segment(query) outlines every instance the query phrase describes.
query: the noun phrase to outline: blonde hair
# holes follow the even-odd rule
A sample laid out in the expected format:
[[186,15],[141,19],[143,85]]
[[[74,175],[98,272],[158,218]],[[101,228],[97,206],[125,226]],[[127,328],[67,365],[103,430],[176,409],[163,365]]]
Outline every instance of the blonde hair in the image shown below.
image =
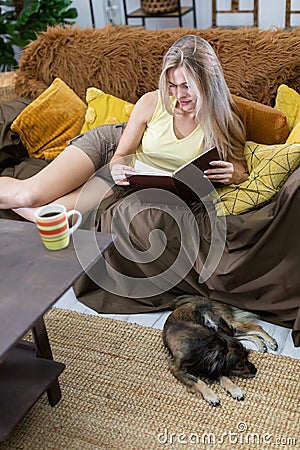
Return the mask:
[[245,140],[245,130],[224,78],[222,67],[213,49],[209,43],[201,37],[194,35],[185,35],[174,43],[170,48],[164,57],[162,70],[159,82],[159,88],[164,106],[170,114],[174,114],[170,97],[168,70],[174,68],[182,66],[187,83],[191,91],[197,97],[196,102],[195,116],[196,122],[201,124],[205,138],[205,149],[215,144],[219,151],[220,157],[225,160],[232,159],[239,160],[243,158],[243,151]]

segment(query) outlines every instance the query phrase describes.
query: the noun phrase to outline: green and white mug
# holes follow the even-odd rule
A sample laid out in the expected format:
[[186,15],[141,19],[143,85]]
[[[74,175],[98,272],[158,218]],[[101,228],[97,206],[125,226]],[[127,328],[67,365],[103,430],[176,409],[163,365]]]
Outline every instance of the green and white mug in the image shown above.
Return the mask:
[[[77,210],[73,210],[67,211],[64,205],[58,204],[50,204],[40,207],[35,213],[36,223],[44,246],[49,250],[60,250],[67,247],[70,241],[70,235],[80,226],[82,219],[82,214]],[[78,216],[76,221],[70,228],[69,224],[69,220],[71,216]]]

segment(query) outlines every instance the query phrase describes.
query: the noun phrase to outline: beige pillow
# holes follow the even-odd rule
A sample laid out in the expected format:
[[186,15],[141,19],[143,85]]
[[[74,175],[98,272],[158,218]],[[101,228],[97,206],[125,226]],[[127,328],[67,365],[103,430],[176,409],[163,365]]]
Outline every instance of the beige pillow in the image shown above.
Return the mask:
[[246,129],[246,140],[269,145],[285,143],[289,133],[289,128],[285,114],[269,106],[242,98],[235,95],[231,95],[234,101],[239,110],[243,122]]
[[29,156],[33,158],[42,158],[49,161],[55,158],[66,146],[69,140],[79,134],[84,121],[84,117],[87,107],[84,103],[71,88],[66,85],[60,78],[56,78],[48,88],[36,99],[22,111],[11,125],[11,129],[19,135],[23,144],[27,149]]

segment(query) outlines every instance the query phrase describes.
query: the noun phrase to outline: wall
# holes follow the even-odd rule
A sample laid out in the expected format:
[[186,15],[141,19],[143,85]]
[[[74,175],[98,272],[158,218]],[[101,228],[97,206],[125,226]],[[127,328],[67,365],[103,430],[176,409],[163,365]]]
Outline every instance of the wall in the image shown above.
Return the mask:
[[[263,29],[275,27],[284,27],[285,21],[285,0],[260,0],[259,5],[259,27]],[[207,28],[211,26],[211,4],[210,0],[196,0],[197,28]],[[91,0],[73,0],[73,5],[77,8],[78,12],[77,24],[81,27],[88,27],[92,24],[89,4]],[[107,22],[105,15],[105,6],[108,0],[92,0],[96,27],[103,27]],[[178,25],[177,19],[154,19],[146,20],[146,26],[150,29],[173,27]],[[116,15],[116,21],[120,21],[120,23],[124,23],[123,6],[123,0],[111,0],[112,2],[120,5],[120,10]],[[129,13],[140,6],[140,0],[127,0],[127,9]],[[237,25],[242,24],[230,17],[228,21],[228,15],[222,19],[222,24],[227,25]],[[238,20],[243,20],[242,25],[251,25],[250,15],[242,14]],[[252,0],[240,0],[241,7],[245,9],[252,7]],[[191,14],[187,14],[184,18],[184,26],[188,27],[192,27],[192,23]],[[219,6],[225,9],[230,6],[230,0],[219,0]],[[292,18],[292,25],[300,25],[300,13]],[[292,7],[300,9],[300,0],[292,0]],[[130,21],[130,25],[139,25],[142,23],[136,19]],[[191,0],[182,0],[182,5],[191,5]]]

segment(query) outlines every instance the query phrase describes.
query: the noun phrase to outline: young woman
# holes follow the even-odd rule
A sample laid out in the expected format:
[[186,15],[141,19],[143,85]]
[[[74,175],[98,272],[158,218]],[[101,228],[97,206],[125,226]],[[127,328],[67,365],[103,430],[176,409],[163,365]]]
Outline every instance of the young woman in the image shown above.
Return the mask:
[[[75,138],[60,155],[38,174],[26,180],[18,180],[4,177],[0,179],[0,209],[12,209],[30,220],[34,220],[33,212],[36,207],[55,201],[64,204],[69,210],[75,206],[84,213],[97,206],[103,197],[109,195],[114,188],[124,189],[128,185],[126,174],[134,171],[131,162],[132,156],[154,166],[171,170],[190,160],[212,145],[216,145],[221,159],[213,162],[205,175],[212,181],[216,181],[226,184],[234,183],[238,184],[247,179],[248,175],[243,155],[245,136],[243,124],[238,116],[217,57],[210,44],[203,39],[193,35],[186,35],[178,40],[166,53],[159,82],[159,90],[145,94],[136,104],[126,127],[121,124],[117,125],[99,127]],[[100,170],[96,176],[91,177],[101,166],[111,170]],[[84,184],[84,194],[78,197]]]

